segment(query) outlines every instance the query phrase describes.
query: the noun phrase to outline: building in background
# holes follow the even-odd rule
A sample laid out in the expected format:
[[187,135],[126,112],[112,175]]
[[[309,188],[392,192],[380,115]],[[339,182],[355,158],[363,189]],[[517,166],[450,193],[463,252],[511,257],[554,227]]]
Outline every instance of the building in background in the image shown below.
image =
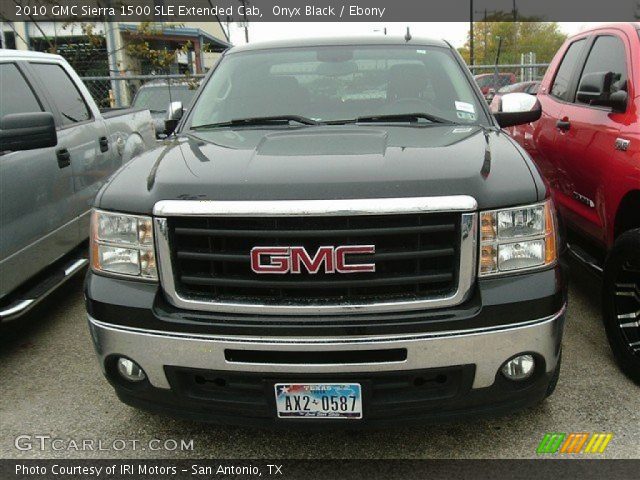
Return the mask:
[[[209,22],[187,22],[178,24],[164,22],[152,23],[130,22],[125,23],[113,22],[1,22],[0,26],[2,47],[56,53],[64,56],[83,79],[99,105],[115,107],[128,106],[137,90],[151,76],[168,80],[171,75],[200,76],[213,66],[223,51],[230,47],[228,34],[219,20]],[[167,57],[163,57],[162,52],[172,53]]]
[[143,74],[154,73],[152,66],[131,55],[127,46],[143,39],[152,49],[173,51],[181,49],[188,44],[186,51],[177,55],[175,65],[171,65],[168,73],[187,73],[196,74],[203,73],[214,64],[220,53],[230,46],[228,35],[220,22],[186,22],[181,24],[163,23],[148,24],[143,28],[140,22],[119,23],[97,22],[67,23],[66,22],[2,22],[2,48],[10,48],[58,53],[64,56],[81,75],[107,75],[115,73],[128,73]]

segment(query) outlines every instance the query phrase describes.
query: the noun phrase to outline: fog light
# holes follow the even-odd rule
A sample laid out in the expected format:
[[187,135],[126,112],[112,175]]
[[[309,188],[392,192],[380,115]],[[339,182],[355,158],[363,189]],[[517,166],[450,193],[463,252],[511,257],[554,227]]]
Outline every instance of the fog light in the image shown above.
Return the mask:
[[140,366],[135,362],[127,358],[120,357],[117,362],[117,366],[119,374],[126,380],[133,382],[138,382],[142,381],[146,379],[146,375]]
[[520,355],[508,361],[501,367],[501,371],[506,378],[510,380],[517,381],[525,380],[531,376],[535,367],[535,361],[533,356],[528,354]]

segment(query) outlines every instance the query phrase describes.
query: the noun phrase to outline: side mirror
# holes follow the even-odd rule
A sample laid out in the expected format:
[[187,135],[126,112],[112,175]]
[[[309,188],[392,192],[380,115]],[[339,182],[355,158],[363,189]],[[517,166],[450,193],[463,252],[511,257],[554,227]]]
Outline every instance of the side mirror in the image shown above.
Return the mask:
[[54,118],[52,114],[48,112],[31,112],[29,113],[10,114],[3,116],[0,120],[0,151],[19,151],[36,149],[57,146],[57,135]]
[[626,91],[620,90],[611,93],[615,80],[615,76],[613,72],[596,72],[584,75],[580,83],[576,97],[579,102],[585,103],[591,105],[609,107],[616,113],[623,113],[626,111],[628,95]]
[[165,138],[165,121],[167,121],[163,118],[153,118],[154,130],[155,130],[156,138],[159,139]]
[[184,112],[184,108],[182,102],[178,101],[170,103],[167,109],[167,115],[166,115],[164,132],[167,136],[174,132],[179,122],[182,117]]
[[500,99],[500,104],[497,111],[494,115],[500,127],[503,128],[534,122],[538,120],[542,114],[541,106],[536,97],[528,94],[519,92],[517,93],[511,93],[503,95]]

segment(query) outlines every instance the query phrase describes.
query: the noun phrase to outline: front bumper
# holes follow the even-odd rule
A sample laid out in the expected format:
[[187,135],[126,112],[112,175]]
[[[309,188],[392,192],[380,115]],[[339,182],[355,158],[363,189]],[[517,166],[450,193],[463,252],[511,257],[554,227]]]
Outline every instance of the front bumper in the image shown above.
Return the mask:
[[[247,423],[264,425],[284,423],[314,424],[317,420],[277,420],[272,402],[273,384],[279,382],[334,382],[344,380],[363,384],[364,420],[355,423],[380,426],[403,421],[428,421],[511,412],[544,400],[550,380],[558,366],[565,308],[553,316],[523,324],[476,331],[454,332],[398,337],[324,339],[256,338],[226,338],[203,335],[180,335],[123,328],[88,319],[95,347],[106,374],[122,401],[137,407],[197,420],[221,423]],[[250,363],[234,360],[227,352],[315,352],[331,356],[338,352],[377,352],[386,350],[406,351],[406,360],[381,362],[304,364],[282,363]],[[498,372],[504,361],[523,352],[535,354],[537,369],[532,378],[520,384],[508,381]],[[140,385],[128,385],[118,379],[112,360],[118,356],[130,357],[141,365],[149,379]],[[383,391],[390,382],[407,384],[391,393]],[[247,385],[253,396],[248,399],[245,392],[235,388],[237,384]],[[217,385],[214,389],[200,387],[206,382]]]
[[[475,375],[472,387],[477,389],[491,386],[501,365],[511,357],[524,352],[533,352],[543,359],[546,372],[553,372],[558,359],[564,316],[564,309],[549,318],[535,320],[528,323],[475,331],[452,331],[429,334],[392,337],[364,337],[301,339],[283,338],[228,338],[204,335],[153,332],[119,327],[88,318],[95,347],[102,364],[111,356],[124,356],[135,360],[145,371],[152,387],[168,389],[172,388],[165,372],[166,365],[215,371],[258,372],[273,374],[323,374],[372,372],[414,370],[461,365],[475,365]],[[359,363],[296,364],[292,363],[251,363],[233,360],[225,352],[233,351],[262,352],[336,352],[381,351],[386,350],[406,350],[406,360]]]
[[[141,408],[199,420],[219,423],[310,426],[319,421],[325,426],[335,420],[276,419],[272,384],[283,382],[359,382],[363,387],[364,420],[345,422],[350,426],[379,426],[418,421],[429,421],[510,412],[536,403],[545,398],[559,362],[566,304],[566,284],[563,266],[559,265],[552,269],[519,276],[480,280],[468,301],[455,307],[397,314],[303,318],[290,318],[202,313],[176,309],[167,304],[157,285],[88,274],[85,289],[91,334],[104,373],[123,402]],[[503,362],[521,353],[533,353],[537,366],[533,377],[521,383],[507,381],[499,371]],[[114,368],[117,356],[126,356],[140,364],[149,379],[135,386],[120,379]]]

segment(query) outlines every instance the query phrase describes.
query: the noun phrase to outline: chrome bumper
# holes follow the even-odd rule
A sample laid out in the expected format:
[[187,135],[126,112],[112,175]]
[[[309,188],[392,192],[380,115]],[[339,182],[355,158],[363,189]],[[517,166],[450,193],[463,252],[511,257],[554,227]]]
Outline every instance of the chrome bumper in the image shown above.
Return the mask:
[[[325,338],[220,337],[207,335],[183,334],[127,328],[101,322],[89,317],[89,323],[94,345],[103,369],[105,359],[112,355],[123,355],[140,363],[153,387],[170,389],[164,370],[165,365],[193,368],[230,371],[284,373],[313,373],[390,371],[432,368],[468,364],[477,366],[472,388],[482,388],[491,386],[501,365],[511,357],[523,352],[537,353],[545,359],[547,372],[553,371],[557,364],[566,306],[553,316],[524,323],[488,329],[454,331],[415,335]],[[259,364],[228,361],[225,357],[224,349],[243,350],[332,351],[367,350],[407,348],[407,360],[394,362],[347,364]]]

